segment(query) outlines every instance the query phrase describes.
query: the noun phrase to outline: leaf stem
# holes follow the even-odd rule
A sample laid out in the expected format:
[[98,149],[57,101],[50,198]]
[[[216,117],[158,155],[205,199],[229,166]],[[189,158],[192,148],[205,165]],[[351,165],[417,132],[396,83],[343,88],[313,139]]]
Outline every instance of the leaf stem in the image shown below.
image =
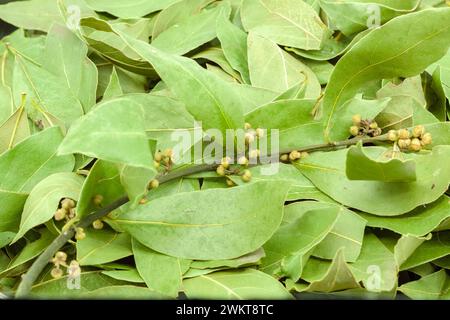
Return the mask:
[[[61,233],[43,252],[34,262],[28,271],[24,274],[15,294],[15,298],[23,298],[27,297],[32,288],[33,284],[39,275],[55,254],[67,242],[74,236],[76,228],[85,228],[89,226],[96,220],[101,218],[129,201],[128,196],[123,196],[101,209],[81,219],[76,225]],[[382,141],[387,141],[386,135],[370,138],[357,137],[347,140],[335,142],[313,145],[301,148],[295,149],[294,150],[309,152],[323,150],[335,149],[356,144],[360,141],[363,143],[370,143]],[[156,178],[161,184],[178,178],[202,172],[215,170],[218,164],[200,164],[198,165],[178,169],[168,173],[161,173]],[[279,154],[288,153],[294,149],[281,151]]]

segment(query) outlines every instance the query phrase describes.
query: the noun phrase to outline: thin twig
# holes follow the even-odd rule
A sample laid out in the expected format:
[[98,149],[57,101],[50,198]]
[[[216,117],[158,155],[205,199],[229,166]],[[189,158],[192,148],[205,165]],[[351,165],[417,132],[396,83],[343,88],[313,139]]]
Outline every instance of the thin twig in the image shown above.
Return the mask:
[[[96,220],[101,218],[129,201],[128,196],[123,196],[107,206],[81,219],[79,223],[60,234],[44,251],[34,262],[26,274],[24,274],[15,294],[16,298],[23,298],[27,297],[32,288],[33,284],[42,271],[59,249],[74,236],[76,228],[85,228],[89,226]],[[360,141],[363,143],[371,143],[379,141],[387,141],[385,134],[384,136],[369,138],[356,137],[352,139],[336,142],[321,144],[295,149],[294,150],[311,152],[312,151],[334,149],[356,144]],[[201,164],[179,169],[167,173],[162,173],[156,177],[161,184],[178,178],[191,175],[197,173],[215,170],[218,164]],[[289,150],[281,151],[280,154],[287,153],[293,150]]]

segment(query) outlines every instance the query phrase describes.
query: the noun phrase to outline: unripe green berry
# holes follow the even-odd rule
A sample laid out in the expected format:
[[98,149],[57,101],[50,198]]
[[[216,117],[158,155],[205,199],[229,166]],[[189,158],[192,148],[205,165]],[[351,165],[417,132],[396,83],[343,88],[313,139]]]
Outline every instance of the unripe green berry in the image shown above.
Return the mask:
[[61,268],[56,267],[52,269],[50,275],[51,273],[52,278],[57,279],[61,278],[63,275],[63,270],[59,269]]
[[102,204],[104,198],[102,197],[104,196],[97,194],[99,195],[95,195],[93,198],[93,203],[97,206],[101,205],[101,202]]
[[92,223],[94,229],[98,230],[103,229],[104,225],[104,223],[100,220],[98,219],[94,221],[93,224]]
[[61,204],[61,208],[68,210],[69,210],[75,207],[75,203],[72,199],[68,198],[66,198],[62,200]]
[[362,120],[361,116],[358,114],[356,114],[352,116],[352,120],[353,124],[359,126]]
[[249,161],[248,160],[245,156],[241,156],[238,160],[238,164],[240,165],[247,166]]
[[418,138],[425,134],[425,127],[422,125],[418,125],[414,127],[412,132],[412,136],[416,138]]
[[224,165],[219,165],[216,169],[216,173],[220,176],[225,176],[226,172],[225,171],[226,169],[222,166]]
[[57,221],[61,221],[61,220],[65,219],[66,215],[67,215],[67,211],[65,209],[61,208],[59,209],[57,209],[54,215],[54,219]]
[[241,178],[244,182],[248,182],[250,181],[252,176],[250,171],[248,170],[244,170],[243,175],[242,174]]
[[150,181],[149,185],[149,189],[155,189],[159,187],[159,181],[156,179],[154,179]]
[[430,133],[426,133],[421,137],[421,141],[424,146],[427,145],[431,144],[432,142],[432,135]]
[[398,140],[398,138],[397,131],[395,130],[389,130],[388,135],[387,133],[387,137],[390,141],[394,141],[393,142]]
[[357,136],[359,133],[359,127],[355,126],[351,126],[349,131],[352,136]]
[[421,149],[421,143],[419,139],[417,138],[413,138],[411,141],[410,146],[409,144],[409,149],[413,151],[420,151]]
[[406,129],[401,129],[397,131],[398,138],[401,139],[406,139],[410,138],[410,132]]

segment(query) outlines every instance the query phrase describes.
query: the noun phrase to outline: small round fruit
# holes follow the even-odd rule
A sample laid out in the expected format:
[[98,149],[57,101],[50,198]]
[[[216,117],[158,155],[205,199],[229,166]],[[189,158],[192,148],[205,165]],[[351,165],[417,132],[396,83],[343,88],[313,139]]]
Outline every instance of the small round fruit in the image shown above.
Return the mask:
[[406,129],[401,129],[397,131],[398,138],[401,139],[406,139],[410,138],[410,132]]
[[413,151],[420,151],[421,149],[421,143],[419,139],[417,138],[413,138],[411,141],[410,146],[409,144],[409,149]]
[[245,166],[248,165],[248,161],[249,162],[247,158],[245,156],[241,156],[238,160],[238,164],[241,165]]
[[252,144],[250,143],[254,142],[255,138],[254,134],[252,133],[245,133],[245,143],[248,144]]
[[75,207],[75,203],[74,200],[73,200],[69,198],[66,198],[62,200],[61,204],[61,208],[68,210],[69,210]]
[[420,137],[425,134],[425,127],[422,125],[418,125],[414,127],[412,133],[413,137],[417,138]]
[[54,219],[57,221],[61,221],[61,220],[65,219],[66,215],[67,215],[67,211],[65,209],[59,208],[61,209],[57,209],[54,215]]
[[155,161],[159,162],[161,161],[163,157],[161,152],[156,152],[154,158]]
[[231,187],[235,185],[233,181],[231,179],[227,179],[226,182],[227,186]]
[[226,172],[225,171],[225,167],[224,169],[223,165],[219,165],[216,169],[216,173],[220,176],[225,176]]
[[293,161],[297,160],[301,158],[301,153],[299,151],[295,150],[293,150],[289,155],[289,160]]
[[51,274],[52,278],[57,279],[62,277],[63,275],[63,270],[62,270],[59,268],[56,267],[51,270]]
[[149,189],[155,189],[159,187],[159,181],[156,179],[154,179],[150,181],[149,185]]
[[255,149],[250,151],[249,152],[249,158],[253,158],[252,159],[256,158],[260,155],[260,151],[259,149]]
[[280,157],[280,161],[285,162],[289,161],[289,155],[287,154],[282,154]]
[[264,130],[260,128],[258,128],[254,131],[256,132],[256,136],[259,138],[262,138],[264,135]]
[[371,129],[377,129],[378,128],[378,124],[376,122],[372,122],[372,124],[371,122],[369,126],[370,128]]
[[355,126],[351,126],[349,131],[352,136],[357,136],[359,133],[359,127]]
[[102,204],[104,198],[102,197],[104,196],[97,194],[99,195],[95,195],[93,199],[93,203],[97,206],[101,205],[101,202]]
[[352,116],[352,120],[353,124],[358,125],[360,124],[362,120],[361,115],[357,114],[356,114]]
[[428,145],[432,143],[432,135],[430,133],[426,133],[421,137],[421,141],[423,145]]
[[222,158],[221,162],[221,166],[222,166],[226,169],[228,169],[230,165],[230,160],[232,160],[228,157],[223,157],[225,158]]
[[387,138],[391,141],[397,141],[398,137],[397,132],[396,130],[389,130],[389,132],[387,134]]
[[252,127],[250,123],[245,123],[244,125],[244,129],[247,130],[251,129],[251,127]]
[[241,177],[244,182],[248,182],[250,181],[252,176],[251,177],[251,172],[248,170],[244,170],[243,175]]
[[104,223],[99,219],[98,219],[94,221],[92,225],[93,225],[93,228],[98,230],[103,229],[104,225]]
[[66,253],[62,251],[58,251],[55,255],[55,259],[60,262],[65,262],[67,259],[67,255]]

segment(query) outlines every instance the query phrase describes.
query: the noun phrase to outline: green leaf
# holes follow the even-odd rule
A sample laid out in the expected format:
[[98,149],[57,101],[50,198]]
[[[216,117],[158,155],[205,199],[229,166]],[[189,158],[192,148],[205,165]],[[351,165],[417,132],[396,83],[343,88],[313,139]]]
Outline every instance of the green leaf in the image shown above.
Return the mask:
[[292,299],[292,297],[282,284],[272,277],[262,272],[252,269],[245,269],[241,271],[229,271],[215,272],[211,274],[203,275],[183,281],[183,286],[186,294],[189,299],[232,299],[236,300],[259,299]]
[[123,91],[120,82],[120,80],[115,67],[113,66],[108,85],[106,88],[105,92],[103,94],[103,100],[105,100],[123,95]]
[[272,40],[278,44],[308,50],[317,50],[321,48],[323,38],[324,38],[326,27],[321,21],[316,12],[307,4],[300,0],[284,0],[280,1],[260,0],[244,0],[242,4],[241,13],[242,23],[247,31],[251,31]]
[[85,0],[86,4],[91,8],[96,11],[102,11],[107,12],[117,17],[126,19],[137,18],[147,15],[153,12],[161,10],[166,8],[179,0],[157,0],[151,1],[133,0],[129,0],[125,2],[118,0]]
[[[53,0],[29,0],[25,1],[11,2],[0,6],[0,18],[18,27],[26,29],[37,30],[47,32],[54,22],[62,23],[64,22],[63,17],[58,7],[58,2]],[[77,11],[71,12],[76,14],[77,12],[82,16],[91,15],[95,13],[88,8],[83,0],[64,0],[63,2],[66,7],[75,6]]]
[[315,74],[304,64],[283,50],[282,50],[276,43],[250,31],[248,38],[248,63],[250,79],[253,86],[263,88],[277,92],[283,92],[299,82],[305,82],[306,87],[305,98],[317,99],[321,92],[320,84]]
[[[311,283],[299,291],[324,292],[329,292],[355,288],[359,288],[360,286],[347,264],[346,264],[343,251],[339,250],[331,263],[327,263],[317,259],[310,259],[303,270],[302,278]],[[294,286],[294,289],[301,288]]]
[[125,233],[118,233],[108,230],[94,230],[90,229],[86,231],[86,238],[83,239],[76,242],[77,256],[77,260],[81,266],[102,264],[120,259],[132,255],[131,240],[129,235]]
[[[187,58],[166,54],[146,43],[138,40],[135,40],[123,34],[121,35],[133,48],[139,54],[153,65],[162,79],[168,86],[173,93],[185,104],[187,109],[196,119],[202,121],[204,129],[214,128],[220,130],[224,133],[226,129],[242,128],[244,124],[241,101],[227,82],[213,75],[202,68],[192,60]],[[196,92],[195,96],[191,92]]]
[[152,40],[151,45],[165,52],[181,55],[186,53],[212,40],[216,37],[216,22],[221,14],[222,15],[229,16],[231,9],[225,4],[217,5],[215,8],[202,10],[201,14],[193,15],[161,32],[157,37]]
[[154,291],[144,287],[128,285],[114,285],[110,286],[106,286],[84,293],[79,298],[86,299],[124,300],[128,299],[133,300],[144,300],[167,299],[168,297],[160,294]]
[[407,283],[399,287],[399,291],[400,291],[412,299],[425,300],[434,300],[439,299],[444,292],[445,284],[448,279],[445,270],[441,270],[434,273],[424,277],[418,280]]
[[55,237],[52,233],[46,230],[41,233],[41,237],[34,241],[27,244],[18,255],[11,260],[6,269],[0,272],[0,276],[8,275],[9,272],[35,258],[43,252],[51,243]]
[[138,204],[140,199],[142,199],[146,194],[148,190],[148,184],[156,175],[156,171],[151,169],[135,167],[124,165],[117,165],[120,173],[120,181],[127,193],[130,200],[132,207]]
[[[255,250],[269,239],[281,222],[283,204],[289,186],[281,182],[261,182],[245,186],[228,189],[213,189],[202,191],[183,193],[156,199],[133,210],[122,214],[114,222],[132,235],[135,239],[158,252],[181,258],[206,260],[213,259],[226,259],[235,258]],[[211,207],[211,199],[215,199],[215,206]],[[257,224],[258,234],[253,233]],[[242,200],[247,204],[244,208],[241,204]]]
[[181,287],[183,274],[189,267],[189,260],[184,260],[158,253],[144,246],[137,241],[133,239],[133,252],[138,272],[145,282],[148,287],[162,294],[172,297],[177,297]]
[[93,62],[87,56],[88,48],[84,42],[76,35],[66,27],[58,24],[54,24],[49,31],[46,40],[45,57],[43,63],[45,69],[58,77],[60,82],[66,83],[72,95],[78,99],[83,107],[84,112],[88,112],[92,106],[96,103],[97,70]]
[[443,195],[443,196],[434,202],[430,203],[431,204],[421,206],[414,210],[398,217],[381,217],[361,212],[359,214],[368,221],[368,226],[379,228],[388,229],[403,235],[409,234],[415,236],[425,236],[436,228],[445,220],[450,216],[450,200],[448,196]]
[[112,278],[123,281],[137,283],[144,283],[144,281],[135,268],[128,270],[117,270],[103,271],[102,273]]
[[[58,150],[59,154],[63,154],[80,153],[85,155],[110,161],[124,163],[128,165],[152,169],[152,155],[148,145],[147,137],[145,133],[144,116],[143,106],[127,98],[116,98],[98,104],[91,112],[87,114],[72,125]],[[114,145],[114,149],[110,147]]]
[[12,148],[19,143],[30,136],[30,131],[27,117],[27,113],[23,107],[19,107],[0,127],[0,154]]
[[[77,212],[76,210],[77,217],[81,218],[99,209],[103,206],[113,202],[124,195],[125,191],[121,184],[119,170],[115,164],[106,161],[98,160],[92,167],[87,178],[84,183],[77,206]],[[101,205],[96,205],[92,200],[98,195],[102,197]]]
[[[373,81],[400,76],[407,77],[416,75],[425,69],[428,65],[441,58],[447,51],[450,45],[450,41],[448,35],[450,28],[447,23],[450,18],[450,9],[429,9],[399,17],[372,31],[353,46],[337,64],[327,87],[323,103],[323,109],[325,124],[325,138],[329,137],[331,124],[335,119],[337,109],[346,101],[362,90],[360,89]],[[371,52],[371,59],[366,59],[367,52]],[[406,31],[409,36],[404,38]],[[392,48],[392,43],[398,44]]]
[[377,292],[385,291],[389,292],[395,288],[397,283],[397,279],[398,267],[396,261],[392,252],[383,245],[383,243],[373,234],[369,233],[364,236],[363,243],[359,257],[355,262],[349,265],[355,277],[358,282],[362,281],[364,286],[368,291]]
[[[294,257],[302,257],[320,243],[327,235],[331,231],[337,220],[339,211],[339,207],[328,207],[309,210],[304,210],[304,205],[301,203],[295,203],[286,207],[284,215],[293,220],[284,223],[264,246],[266,256],[262,261],[261,269],[268,273],[272,269],[276,274],[280,273],[283,274],[287,270],[292,275],[292,267],[283,271],[283,265],[286,265],[288,261]],[[297,273],[301,274],[301,264],[297,264]],[[293,214],[295,218],[292,218]]]
[[217,36],[220,42],[225,56],[233,68],[239,72],[245,84],[250,84],[250,79],[248,67],[247,48],[247,34],[242,30],[231,22],[228,19],[224,14],[221,14],[217,22]]
[[76,201],[78,201],[84,178],[74,173],[68,172],[54,173],[40,181],[31,191],[29,196],[25,204],[21,219],[19,230],[13,241],[14,242],[21,238],[27,231],[34,227],[44,223],[52,218],[57,208],[59,203],[62,198],[70,198]]
[[[246,122],[250,123],[255,128],[262,128],[270,130],[266,134],[268,142],[273,139],[272,134],[278,133],[279,140],[278,141],[280,150],[288,150],[321,143],[324,139],[321,137],[322,127],[322,123],[314,119],[311,113],[315,106],[316,101],[308,99],[296,99],[294,100],[281,100],[262,105],[248,113],[245,118]],[[279,130],[274,133],[270,129],[274,129]]]
[[373,214],[383,216],[391,216],[400,215],[412,210],[420,205],[430,203],[438,199],[447,189],[450,178],[450,171],[440,166],[448,158],[450,150],[447,146],[436,146],[432,152],[421,155],[410,155],[416,162],[416,169],[417,181],[408,183],[400,182],[363,181],[353,180],[348,180],[345,174],[345,162],[347,150],[342,150],[330,152],[316,152],[300,162],[296,162],[295,166],[318,188],[332,198],[342,204]]
[[419,0],[372,0],[368,1],[360,0],[345,0],[337,2],[326,0],[320,0],[320,7],[327,15],[334,27],[347,35],[351,35],[371,27],[372,23],[376,28],[377,19],[379,19],[379,23],[382,24],[395,17],[402,14],[413,11],[417,8],[420,2]]
[[348,179],[353,180],[364,180],[390,182],[409,182],[416,181],[416,164],[413,158],[404,160],[396,158],[393,158],[393,150],[380,147],[363,147],[361,142],[357,144],[359,145],[350,147],[347,154],[346,165],[346,174]]
[[424,241],[409,257],[408,259],[401,264],[401,270],[406,270],[423,264],[445,256],[450,254],[450,232],[446,231],[445,232],[433,233],[431,240]]
[[242,256],[235,259],[221,260],[193,261],[190,266],[192,268],[203,269],[224,267],[229,268],[236,268],[248,266],[255,264],[259,264],[260,259],[264,257],[265,253],[263,249],[259,248],[258,250]]

